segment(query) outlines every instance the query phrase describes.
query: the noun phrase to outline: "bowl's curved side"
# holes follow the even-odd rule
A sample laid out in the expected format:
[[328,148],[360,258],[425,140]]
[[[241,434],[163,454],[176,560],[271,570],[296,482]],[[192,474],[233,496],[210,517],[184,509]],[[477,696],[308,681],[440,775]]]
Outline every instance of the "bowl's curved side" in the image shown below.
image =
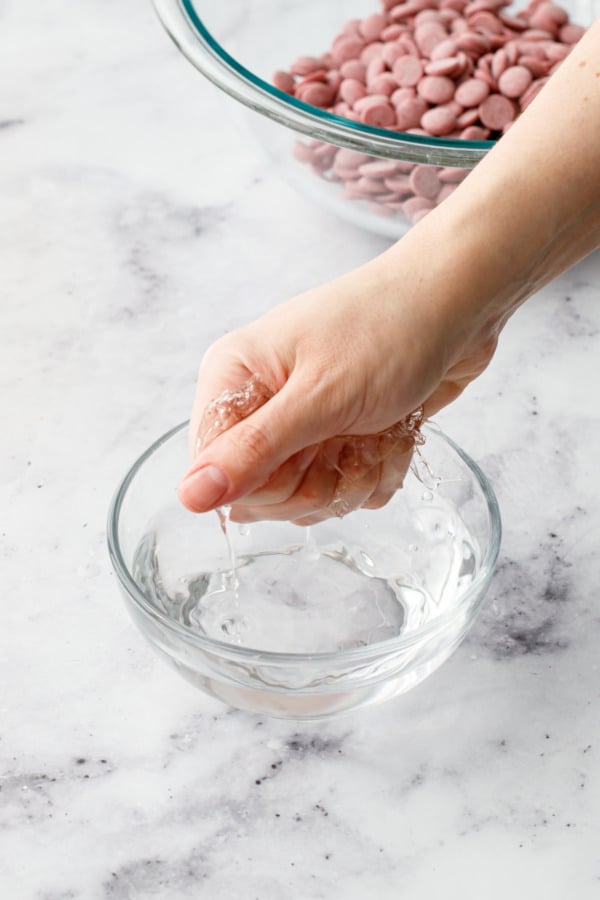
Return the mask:
[[204,24],[191,0],[153,0],[154,7],[163,26],[183,55],[207,78],[222,90],[241,103],[258,113],[292,130],[340,147],[344,147],[378,157],[432,165],[471,168],[484,157],[494,143],[489,141],[466,141],[411,135],[363,125],[306,104],[282,92],[248,70],[224,50]]
[[121,527],[127,534],[127,528],[121,521],[121,515],[128,491],[147,461],[171,440],[183,437],[186,444],[185,431],[188,424],[184,422],[169,431],[150,446],[133,464],[121,482],[110,504],[107,527],[107,540],[110,559],[122,589],[141,615],[147,618],[152,625],[161,629],[175,641],[180,640],[193,645],[203,653],[220,654],[227,659],[244,663],[251,659],[254,665],[288,666],[291,660],[301,665],[303,661],[314,665],[317,660],[322,663],[346,661],[354,665],[359,661],[366,664],[382,655],[410,652],[424,640],[440,635],[445,628],[455,626],[457,617],[473,618],[480,604],[492,574],[499,551],[501,535],[501,522],[498,504],[492,488],[482,471],[468,455],[432,423],[427,423],[426,430],[446,444],[471,473],[484,497],[489,523],[489,539],[484,550],[477,578],[466,590],[453,610],[440,615],[409,635],[364,647],[351,648],[335,653],[280,653],[269,651],[258,651],[205,637],[170,618],[150,603],[132,575],[121,545]]

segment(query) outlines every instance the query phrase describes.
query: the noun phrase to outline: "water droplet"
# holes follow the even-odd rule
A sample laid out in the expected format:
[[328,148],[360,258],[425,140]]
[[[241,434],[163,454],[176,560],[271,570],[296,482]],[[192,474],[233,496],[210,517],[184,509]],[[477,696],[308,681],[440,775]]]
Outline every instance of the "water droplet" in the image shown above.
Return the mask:
[[226,635],[230,636],[233,634],[234,630],[235,623],[233,619],[225,619],[221,625],[221,629]]
[[422,500],[428,502],[432,501],[434,496],[432,492],[428,490],[427,490],[423,492],[422,496]]
[[320,558],[321,554],[318,546],[313,542],[305,545],[303,555],[306,560],[312,562],[317,562]]
[[247,623],[243,618],[239,619],[229,617],[221,622],[221,630],[233,643],[241,644],[243,631],[247,628]]
[[374,568],[375,564],[371,557],[367,555],[364,551],[360,551],[360,555],[365,564],[371,568]]
[[320,550],[313,537],[313,533],[311,528],[307,528],[305,534],[305,541],[303,551],[303,555],[306,560],[310,562],[315,562],[319,560],[321,555]]

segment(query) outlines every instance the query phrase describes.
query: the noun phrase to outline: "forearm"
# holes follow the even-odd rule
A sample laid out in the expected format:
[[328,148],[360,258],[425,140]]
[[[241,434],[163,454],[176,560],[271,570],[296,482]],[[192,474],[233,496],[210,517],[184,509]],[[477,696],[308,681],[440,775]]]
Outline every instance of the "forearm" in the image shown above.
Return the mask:
[[405,269],[407,259],[423,256],[421,277],[424,292],[442,279],[446,288],[430,302],[439,304],[459,323],[478,321],[480,329],[500,330],[507,317],[530,295],[600,245],[600,21],[592,26],[542,91],[501,140],[452,195],[385,255],[392,268]]

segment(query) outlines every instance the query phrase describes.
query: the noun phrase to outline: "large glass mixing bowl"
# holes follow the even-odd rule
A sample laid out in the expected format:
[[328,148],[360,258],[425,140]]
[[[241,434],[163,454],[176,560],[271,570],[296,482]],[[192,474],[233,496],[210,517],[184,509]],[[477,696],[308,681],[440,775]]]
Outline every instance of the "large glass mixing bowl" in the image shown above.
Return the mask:
[[[450,193],[476,163],[487,153],[495,141],[437,137],[369,125],[311,105],[273,85],[273,72],[289,69],[291,63],[304,54],[318,57],[330,49],[332,40],[349,20],[361,20],[382,8],[379,0],[251,0],[153,0],[160,19],[182,53],[213,83],[253,112],[247,121],[268,155],[274,169],[299,188],[346,219],[382,235],[397,238]],[[468,28],[488,39],[481,13],[502,5],[491,0],[463,0]],[[599,12],[597,0],[567,0],[560,5],[569,13],[571,22],[587,27]],[[401,6],[438,6],[438,0],[410,0]],[[440,5],[461,8],[461,0],[439,0]],[[499,46],[497,38],[490,38],[490,59]],[[387,169],[371,165],[387,159]],[[474,7],[476,20],[466,15]],[[543,81],[541,70],[534,78]],[[512,15],[512,7],[501,11]],[[190,97],[180,99],[189,106]],[[364,176],[357,170],[363,165]]]

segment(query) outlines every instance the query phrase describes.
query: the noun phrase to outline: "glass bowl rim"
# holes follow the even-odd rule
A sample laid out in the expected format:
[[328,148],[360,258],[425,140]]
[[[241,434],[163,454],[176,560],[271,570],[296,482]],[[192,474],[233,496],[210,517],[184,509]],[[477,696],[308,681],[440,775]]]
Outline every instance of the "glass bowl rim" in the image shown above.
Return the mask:
[[[482,558],[480,570],[476,578],[466,590],[457,605],[406,636],[399,636],[362,647],[318,653],[296,653],[269,651],[236,645],[203,636],[159,611],[147,599],[133,578],[123,556],[119,538],[119,525],[122,506],[129,487],[148,459],[166,443],[189,425],[187,420],[170,429],[149,446],[134,462],[117,487],[108,510],[107,541],[110,560],[120,584],[134,604],[142,613],[179,637],[205,651],[231,658],[252,659],[274,664],[307,663],[381,658],[409,648],[422,640],[436,635],[452,622],[460,611],[471,606],[473,617],[482,599],[496,563],[500,548],[502,528],[498,502],[491,484],[477,463],[436,425],[428,420],[423,427],[426,433],[428,429],[442,439],[467,467],[482,491],[490,521],[490,538]],[[473,601],[479,595],[479,603]]]
[[218,87],[251,109],[293,130],[338,146],[342,146],[375,156],[433,165],[448,165],[471,168],[495,145],[496,141],[469,141],[453,138],[437,138],[392,131],[356,122],[307,104],[283,92],[248,69],[230,55],[216,39],[197,12],[194,0],[152,0],[155,10],[163,26],[178,48],[195,67]]

